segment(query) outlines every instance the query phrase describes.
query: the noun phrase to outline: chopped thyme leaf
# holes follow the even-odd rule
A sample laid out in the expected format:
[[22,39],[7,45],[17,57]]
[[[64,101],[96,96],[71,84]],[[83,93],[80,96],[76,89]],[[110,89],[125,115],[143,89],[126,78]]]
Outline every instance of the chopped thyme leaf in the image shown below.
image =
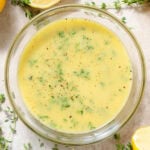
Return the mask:
[[34,18],[33,17],[33,13],[28,9],[24,9],[25,13],[25,16],[30,19]]
[[125,25],[126,23],[126,17],[122,17],[121,20]]
[[83,115],[84,114],[84,110],[83,110],[76,111],[80,114]]
[[139,4],[143,4],[145,2],[150,2],[150,0],[123,0],[124,3],[128,5],[135,4],[135,3]]
[[32,146],[31,143],[26,143],[28,144],[24,144],[24,150],[32,150]]
[[61,38],[65,37],[65,35],[64,31],[60,31],[58,34],[60,38],[61,36]]
[[27,5],[31,3],[30,0],[11,0],[11,4],[16,5],[24,6]]
[[105,40],[104,43],[106,45],[107,45],[111,42],[106,40]]
[[90,130],[96,129],[95,128],[91,122],[90,123],[89,121],[88,126]]
[[119,143],[120,144],[116,144],[116,146],[117,150],[133,150],[132,145],[131,147],[131,143],[128,143],[127,145]]
[[1,135],[0,136],[0,150],[9,150],[9,145],[10,141],[9,141],[4,137]]
[[96,3],[95,2],[91,2],[92,6],[96,6]]
[[53,150],[59,150],[57,145],[56,143],[52,149]]
[[29,0],[11,0],[11,4],[17,6],[21,6],[19,7],[23,8],[24,12],[25,12],[25,16],[30,19],[32,18],[39,13],[40,13],[40,10],[36,10],[30,7],[29,4],[32,2]]
[[67,97],[61,97],[59,98],[61,103],[61,108],[63,109],[68,108],[72,105],[70,105],[68,100]]
[[76,33],[76,31],[72,31],[71,34],[71,35],[75,35]]
[[116,146],[116,150],[133,150],[132,146],[130,142],[127,144],[126,145],[121,143],[120,142],[121,139],[120,134],[116,133],[115,135],[114,133],[114,138],[117,142]]
[[40,147],[43,147],[44,145],[44,143],[42,143],[41,142]]
[[94,47],[90,45],[88,45],[87,48],[89,50],[94,49]]
[[32,80],[33,78],[32,74],[31,76],[28,77],[29,80]]
[[90,72],[84,69],[79,70],[78,72],[76,71],[73,72],[75,76],[76,75],[78,77],[87,78],[88,80],[90,73]]
[[9,126],[12,133],[15,134],[16,133],[16,129],[11,125]]
[[42,115],[38,116],[39,118],[45,120],[43,119],[47,119],[50,118],[46,115],[40,116]]
[[85,109],[88,113],[91,113],[93,111],[92,108],[91,109],[88,105]]
[[37,62],[37,60],[32,60],[32,59],[28,61],[31,67],[35,65]]
[[42,77],[38,77],[39,82],[44,83],[44,78]]
[[100,82],[101,87],[104,87],[105,85],[105,83],[104,82]]
[[58,64],[55,71],[58,78],[58,82],[62,82],[64,79],[63,80],[63,75],[64,75],[61,63],[58,63]]
[[121,8],[121,2],[119,0],[115,0],[117,1],[114,1],[114,6],[116,10],[120,10]]
[[100,8],[102,9],[106,9],[107,6],[106,3],[102,2],[104,3],[102,3]]
[[5,102],[5,98],[4,94],[0,94],[0,104],[1,104]]
[[68,120],[64,118],[63,121],[65,122],[69,121]]
[[114,133],[114,139],[116,140],[120,140],[120,134],[116,133],[115,135]]

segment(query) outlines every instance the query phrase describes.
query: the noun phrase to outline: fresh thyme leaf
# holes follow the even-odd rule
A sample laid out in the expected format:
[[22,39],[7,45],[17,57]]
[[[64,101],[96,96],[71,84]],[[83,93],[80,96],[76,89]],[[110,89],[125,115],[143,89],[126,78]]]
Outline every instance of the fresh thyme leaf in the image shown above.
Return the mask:
[[42,143],[41,142],[40,147],[43,147],[44,145],[44,143]]
[[0,126],[0,136],[1,136],[3,132],[2,133],[2,128]]
[[16,133],[16,129],[11,125],[9,126],[10,128],[12,133],[15,134]]
[[132,145],[131,147],[131,143],[126,144],[128,145],[122,144],[118,143],[120,144],[116,144],[116,150],[133,150]]
[[11,3],[14,5],[25,6],[29,4],[30,4],[30,0],[11,0]]
[[103,2],[101,5],[101,9],[106,9],[107,6],[106,3]]
[[56,143],[52,149],[53,150],[59,150],[57,145]]
[[9,142],[5,137],[1,136],[0,137],[0,150],[9,150]]
[[120,0],[116,0],[115,2],[114,0],[114,6],[116,10],[120,10],[121,8],[121,4]]
[[142,4],[148,2],[150,2],[150,0],[123,0],[124,3],[128,5],[137,4]]
[[33,17],[33,14],[30,10],[26,8],[24,11],[25,11],[25,16],[30,19],[34,18]]
[[39,13],[40,13],[40,10],[36,10],[36,9],[30,7],[29,4],[32,2],[29,0],[11,0],[11,4],[17,6],[21,6],[19,7],[23,8],[24,12],[25,12],[25,16],[29,18],[30,20],[32,18]]
[[5,102],[5,98],[4,94],[0,94],[0,104],[1,104]]
[[125,25],[126,23],[126,17],[122,17],[121,20]]
[[26,143],[28,144],[24,144],[24,150],[32,150],[32,146],[31,143]]
[[90,73],[90,72],[84,69],[80,69],[79,71],[75,71],[72,73],[78,77],[89,79]]
[[116,140],[120,140],[120,134],[116,133],[115,135],[114,133],[114,139]]
[[121,137],[119,136],[121,135],[117,133],[115,134],[114,135],[114,139],[117,141],[116,146],[116,150],[133,150],[132,146],[130,142],[128,144],[124,144],[120,143]]
[[18,119],[18,117],[14,111],[9,107],[7,107],[6,110],[4,110],[6,114],[7,118],[5,121],[6,122],[11,122],[11,124],[9,126],[12,133],[13,134],[17,133],[16,132],[16,123]]
[[96,3],[95,2],[91,2],[92,6],[96,6]]
[[31,3],[30,0],[21,0],[22,2],[26,4],[30,4]]

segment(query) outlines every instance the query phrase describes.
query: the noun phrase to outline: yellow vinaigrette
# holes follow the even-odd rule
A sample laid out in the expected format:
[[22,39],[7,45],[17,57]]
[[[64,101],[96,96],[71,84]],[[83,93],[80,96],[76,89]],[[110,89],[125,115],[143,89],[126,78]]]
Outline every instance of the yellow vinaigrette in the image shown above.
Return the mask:
[[25,48],[20,60],[18,75],[19,86],[25,103],[29,111],[34,117],[47,126],[56,130],[68,132],[83,132],[92,130],[100,127],[111,121],[120,111],[125,104],[128,98],[132,84],[132,73],[130,61],[126,52],[124,46],[117,36],[112,31],[97,23],[82,19],[65,19],[51,23],[36,33],[36,34],[30,41]]

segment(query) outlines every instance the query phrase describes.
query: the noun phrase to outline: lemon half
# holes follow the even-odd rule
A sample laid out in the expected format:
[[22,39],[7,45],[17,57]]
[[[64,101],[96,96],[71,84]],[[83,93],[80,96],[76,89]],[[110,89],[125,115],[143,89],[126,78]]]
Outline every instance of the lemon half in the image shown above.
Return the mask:
[[139,130],[135,130],[137,131],[133,134],[131,143],[133,148],[133,150],[150,150],[150,126],[146,126],[148,127],[144,127],[137,129]]
[[0,0],[0,11],[1,13],[6,3],[6,0]]
[[58,3],[59,2],[61,1],[59,0],[30,0],[30,4],[28,4],[32,7],[42,9],[46,9]]

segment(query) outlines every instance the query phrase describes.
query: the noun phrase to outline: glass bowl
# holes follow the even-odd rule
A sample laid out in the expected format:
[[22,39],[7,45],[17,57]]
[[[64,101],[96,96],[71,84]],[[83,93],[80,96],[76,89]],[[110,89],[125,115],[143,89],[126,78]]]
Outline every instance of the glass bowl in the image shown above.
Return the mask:
[[[140,46],[133,35],[125,25],[119,21],[119,20],[109,13],[103,10],[93,7],[86,6],[82,5],[77,5],[72,4],[57,7],[47,10],[31,20],[24,27],[17,36],[14,41],[9,51],[6,63],[5,74],[6,88],[10,101],[19,117],[29,128],[39,135],[49,140],[60,143],[70,145],[81,145],[93,143],[104,139],[112,135],[116,132],[128,121],[135,111],[137,107],[140,102],[144,88],[145,76],[145,72],[144,61]],[[49,128],[45,126],[36,120],[30,114],[27,110],[24,103],[18,88],[18,81],[17,77],[19,60],[24,48],[36,32],[48,24],[57,20],[63,19],[64,18],[82,18],[97,22],[103,25],[114,32],[120,39],[126,48],[129,57],[132,65],[133,73],[133,82],[129,97],[125,105],[117,116],[111,121],[107,124],[95,130],[90,131],[85,133],[70,133],[60,132]]]

